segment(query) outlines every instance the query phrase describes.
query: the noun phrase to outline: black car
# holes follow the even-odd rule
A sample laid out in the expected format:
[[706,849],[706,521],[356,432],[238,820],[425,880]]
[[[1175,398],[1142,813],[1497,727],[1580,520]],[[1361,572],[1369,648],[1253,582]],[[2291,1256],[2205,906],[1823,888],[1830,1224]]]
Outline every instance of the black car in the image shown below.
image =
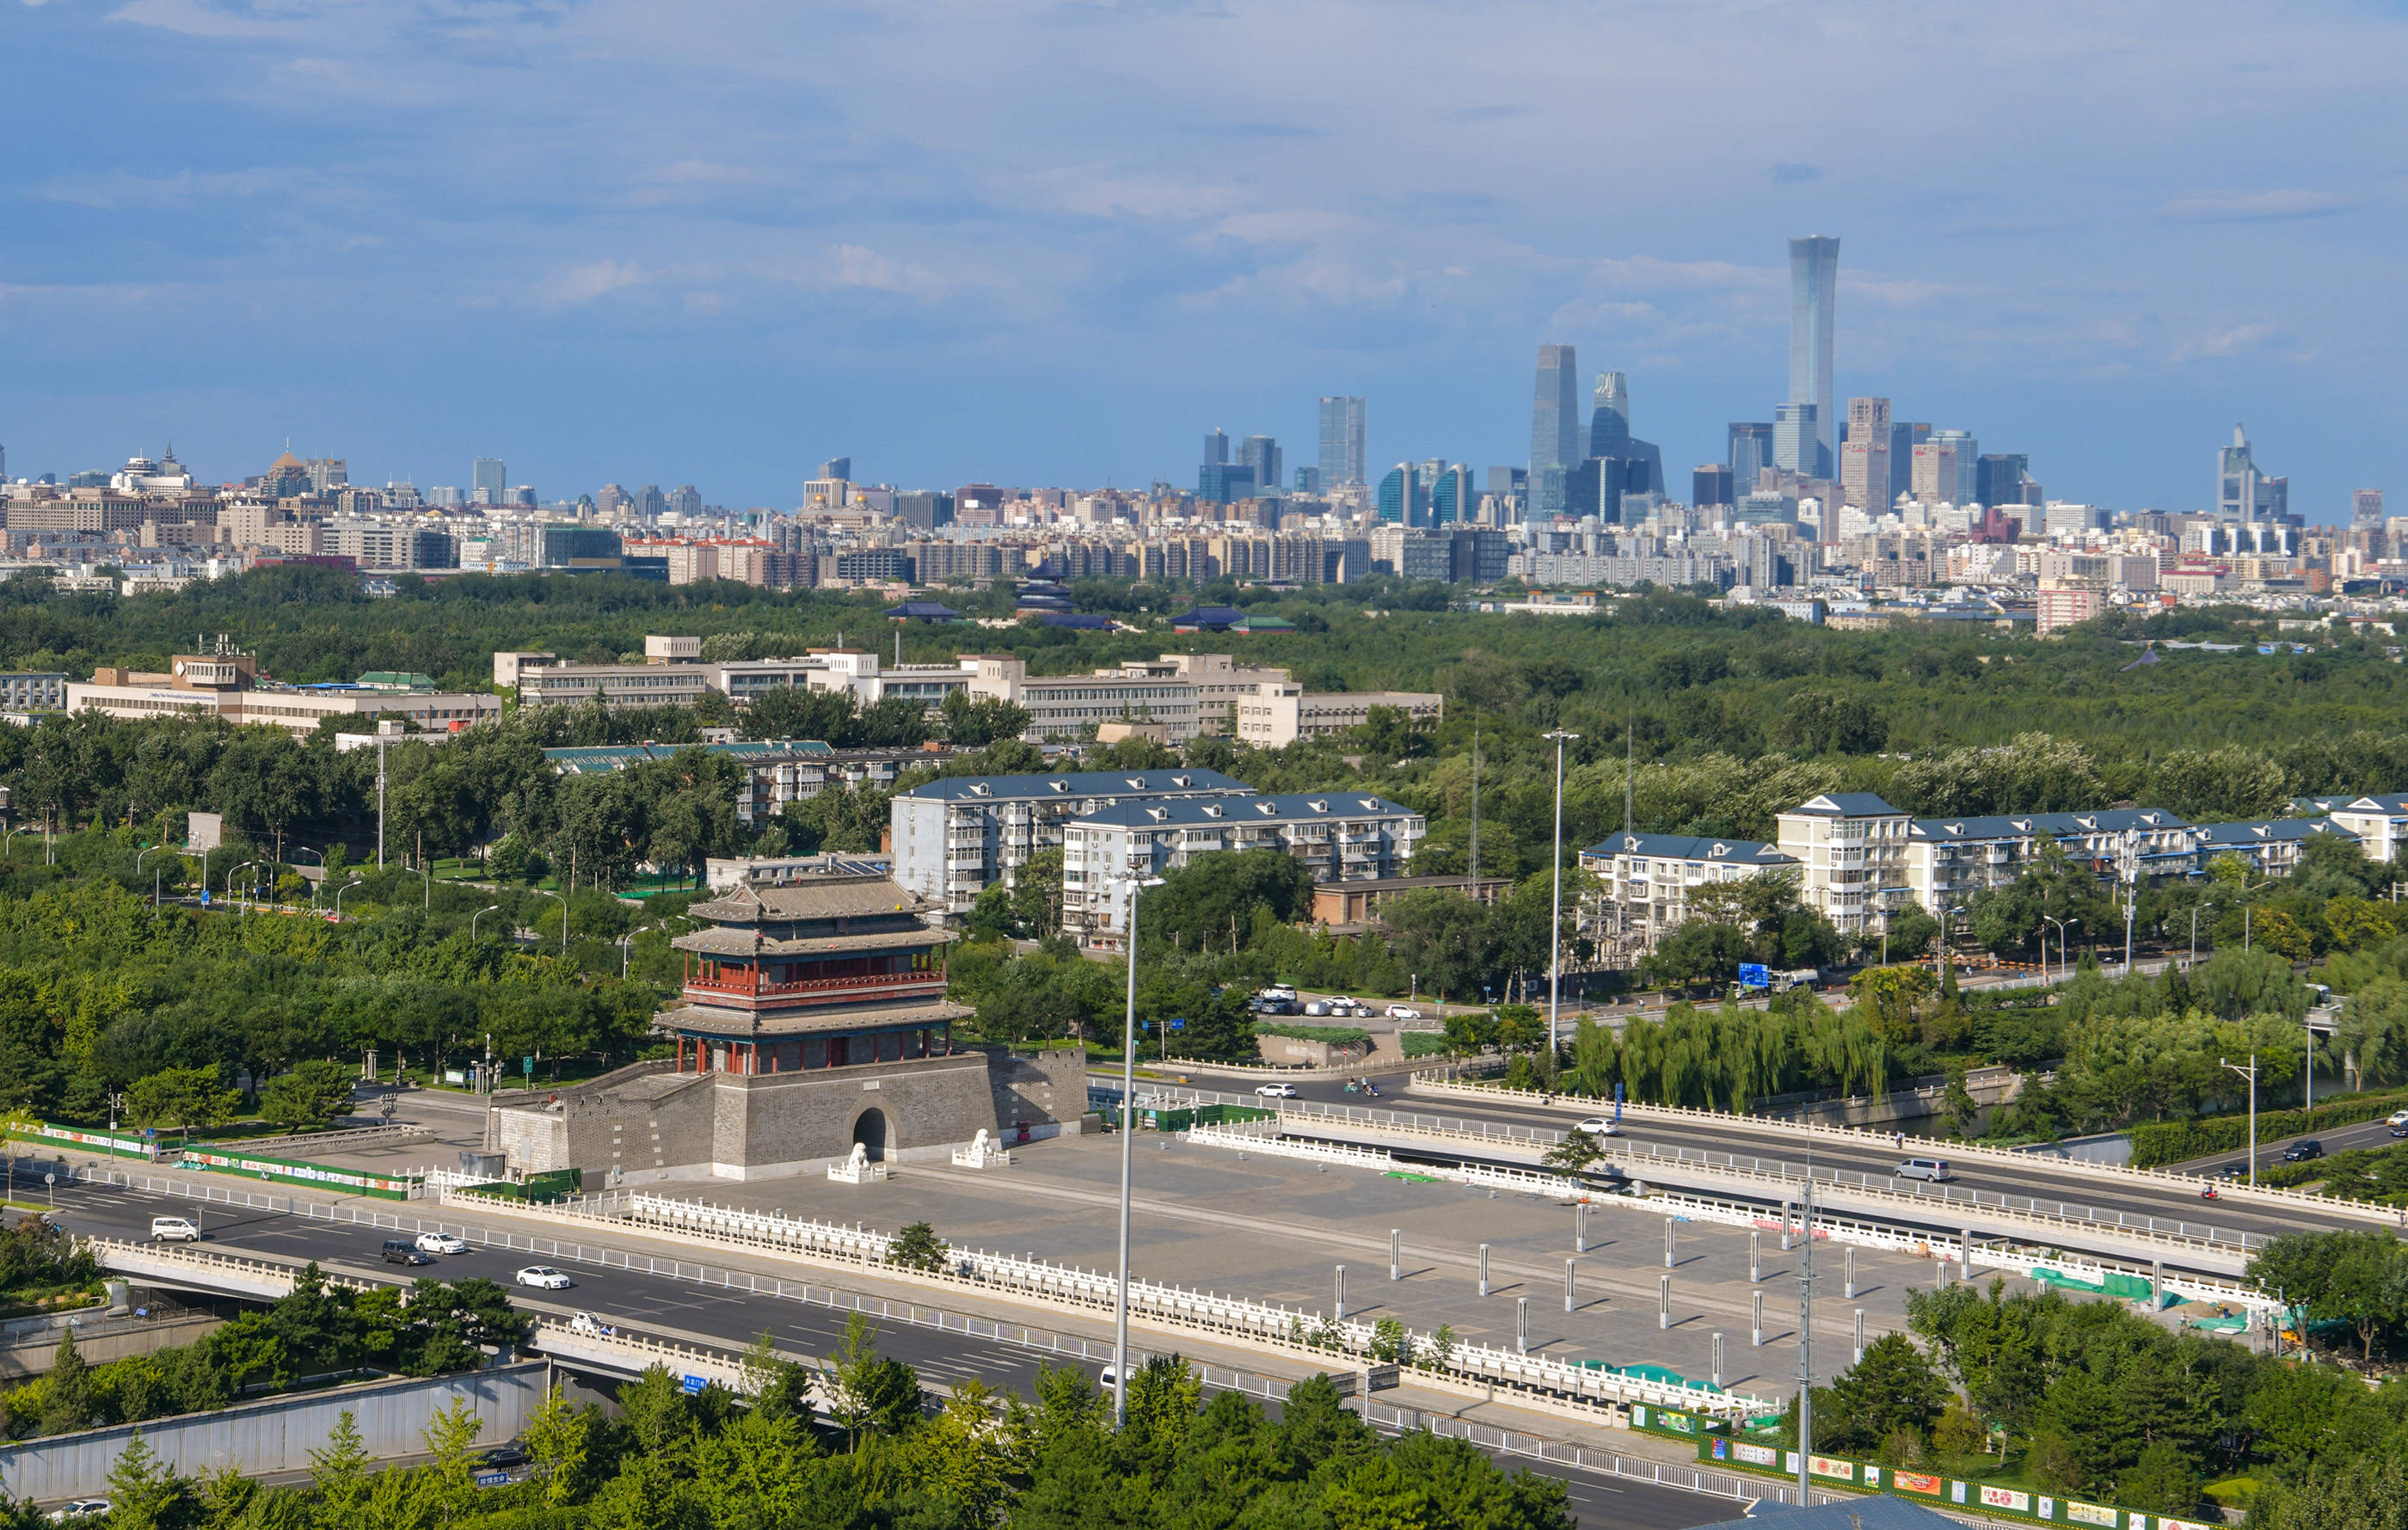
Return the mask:
[[491,1470],[509,1470],[525,1466],[529,1459],[525,1451],[516,1444],[507,1444],[487,1449],[479,1457],[481,1467]]
[[2296,1143],[2285,1151],[2282,1156],[2285,1162],[2304,1162],[2321,1159],[2324,1155],[2324,1150],[2319,1140],[2308,1139]]
[[431,1257],[417,1249],[413,1241],[407,1239],[390,1239],[383,1242],[381,1251],[383,1262],[411,1265],[427,1265],[433,1262]]
[[2225,1180],[2243,1180],[2247,1178],[2249,1174],[2248,1165],[2245,1161],[2227,1164],[2215,1171],[2216,1177]]

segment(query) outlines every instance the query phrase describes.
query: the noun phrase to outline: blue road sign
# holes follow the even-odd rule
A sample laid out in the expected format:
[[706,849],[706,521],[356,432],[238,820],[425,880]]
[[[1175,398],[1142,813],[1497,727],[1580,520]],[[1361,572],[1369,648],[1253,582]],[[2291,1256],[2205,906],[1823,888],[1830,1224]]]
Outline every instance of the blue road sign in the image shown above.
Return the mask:
[[1770,987],[1769,966],[1762,964],[1741,964],[1738,970],[1738,979],[1742,986],[1767,988]]

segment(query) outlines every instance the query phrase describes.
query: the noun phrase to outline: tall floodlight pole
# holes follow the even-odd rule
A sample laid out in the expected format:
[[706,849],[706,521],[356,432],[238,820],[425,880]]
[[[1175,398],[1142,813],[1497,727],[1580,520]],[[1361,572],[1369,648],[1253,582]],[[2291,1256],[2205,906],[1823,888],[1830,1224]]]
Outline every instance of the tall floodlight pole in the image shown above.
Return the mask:
[[1799,1423],[1799,1480],[1801,1509],[1811,1503],[1812,1407],[1811,1402],[1812,1377],[1811,1344],[1812,1323],[1813,1175],[1811,1156],[1807,1165],[1807,1179],[1803,1193],[1801,1225],[1804,1237],[1799,1289],[1800,1296]]
[[1119,1257],[1116,1299],[1114,1369],[1114,1429],[1125,1429],[1127,1417],[1128,1356],[1128,1284],[1130,1277],[1131,1191],[1133,1161],[1135,1025],[1138,894],[1141,888],[1162,885],[1162,879],[1138,876],[1121,879],[1128,888],[1125,941],[1127,963],[1126,1008],[1125,1019],[1124,1074],[1119,1123],[1122,1140],[1118,1237]]
[[2257,1055],[2253,1051],[2247,1067],[2232,1064],[2229,1060],[2219,1059],[2221,1066],[2245,1078],[2248,1083],[2248,1182],[2254,1189],[2257,1171],[2257,1086],[2258,1072]]
[[1578,740],[1578,734],[1557,729],[1542,736],[1555,743],[1556,749],[1554,828],[1553,887],[1551,916],[1550,999],[1548,1021],[1549,1057],[1552,1065],[1559,1041],[1560,925],[1562,815],[1565,743]]

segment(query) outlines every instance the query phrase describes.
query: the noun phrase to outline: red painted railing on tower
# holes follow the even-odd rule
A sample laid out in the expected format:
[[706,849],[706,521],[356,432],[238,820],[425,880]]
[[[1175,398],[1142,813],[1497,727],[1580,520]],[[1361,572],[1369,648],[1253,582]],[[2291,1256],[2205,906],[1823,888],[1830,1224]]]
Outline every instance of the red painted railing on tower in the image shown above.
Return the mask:
[[714,978],[693,976],[685,979],[684,988],[709,993],[745,996],[772,996],[874,989],[903,990],[943,985],[947,978],[943,967],[897,972],[809,979],[755,984],[750,977],[725,973]]

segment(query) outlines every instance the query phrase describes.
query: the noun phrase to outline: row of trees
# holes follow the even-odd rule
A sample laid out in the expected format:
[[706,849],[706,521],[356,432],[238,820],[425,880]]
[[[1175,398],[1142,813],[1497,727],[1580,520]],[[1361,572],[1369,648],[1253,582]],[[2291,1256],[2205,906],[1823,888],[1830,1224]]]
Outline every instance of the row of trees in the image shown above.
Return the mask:
[[477,1368],[491,1349],[513,1347],[527,1331],[504,1288],[480,1277],[451,1283],[423,1278],[408,1288],[383,1286],[363,1291],[327,1285],[313,1263],[299,1274],[293,1292],[260,1310],[247,1311],[188,1346],[170,1346],[93,1366],[83,1359],[71,1328],[60,1339],[52,1367],[42,1376],[0,1394],[0,1425],[11,1440],[223,1408],[257,1385],[284,1390],[302,1379],[370,1369],[419,1377]]
[[[694,1394],[659,1366],[621,1389],[615,1419],[552,1392],[523,1435],[532,1467],[525,1481],[483,1490],[476,1483],[479,1417],[465,1400],[429,1423],[423,1465],[376,1470],[348,1413],[301,1485],[267,1488],[228,1470],[197,1482],[176,1476],[136,1437],[111,1480],[115,1530],[261,1525],[292,1530],[769,1530],[806,1525],[834,1530],[1085,1530],[1099,1523],[1206,1530],[1235,1524],[1426,1527],[1475,1524],[1489,1530],[1571,1530],[1562,1483],[1526,1473],[1506,1473],[1468,1443],[1418,1433],[1383,1440],[1347,1410],[1326,1376],[1293,1386],[1275,1418],[1243,1394],[1219,1393],[1207,1405],[1198,1381],[1178,1356],[1154,1358],[1128,1377],[1129,1424],[1115,1431],[1109,1402],[1079,1370],[1041,1367],[1030,1395],[1002,1398],[976,1378],[954,1383],[948,1402],[930,1412],[912,1367],[881,1355],[867,1323],[858,1318],[824,1365],[808,1368],[775,1354],[766,1338],[748,1354],[743,1400],[714,1385]],[[22,1507],[0,1523],[29,1530],[41,1522]]]

